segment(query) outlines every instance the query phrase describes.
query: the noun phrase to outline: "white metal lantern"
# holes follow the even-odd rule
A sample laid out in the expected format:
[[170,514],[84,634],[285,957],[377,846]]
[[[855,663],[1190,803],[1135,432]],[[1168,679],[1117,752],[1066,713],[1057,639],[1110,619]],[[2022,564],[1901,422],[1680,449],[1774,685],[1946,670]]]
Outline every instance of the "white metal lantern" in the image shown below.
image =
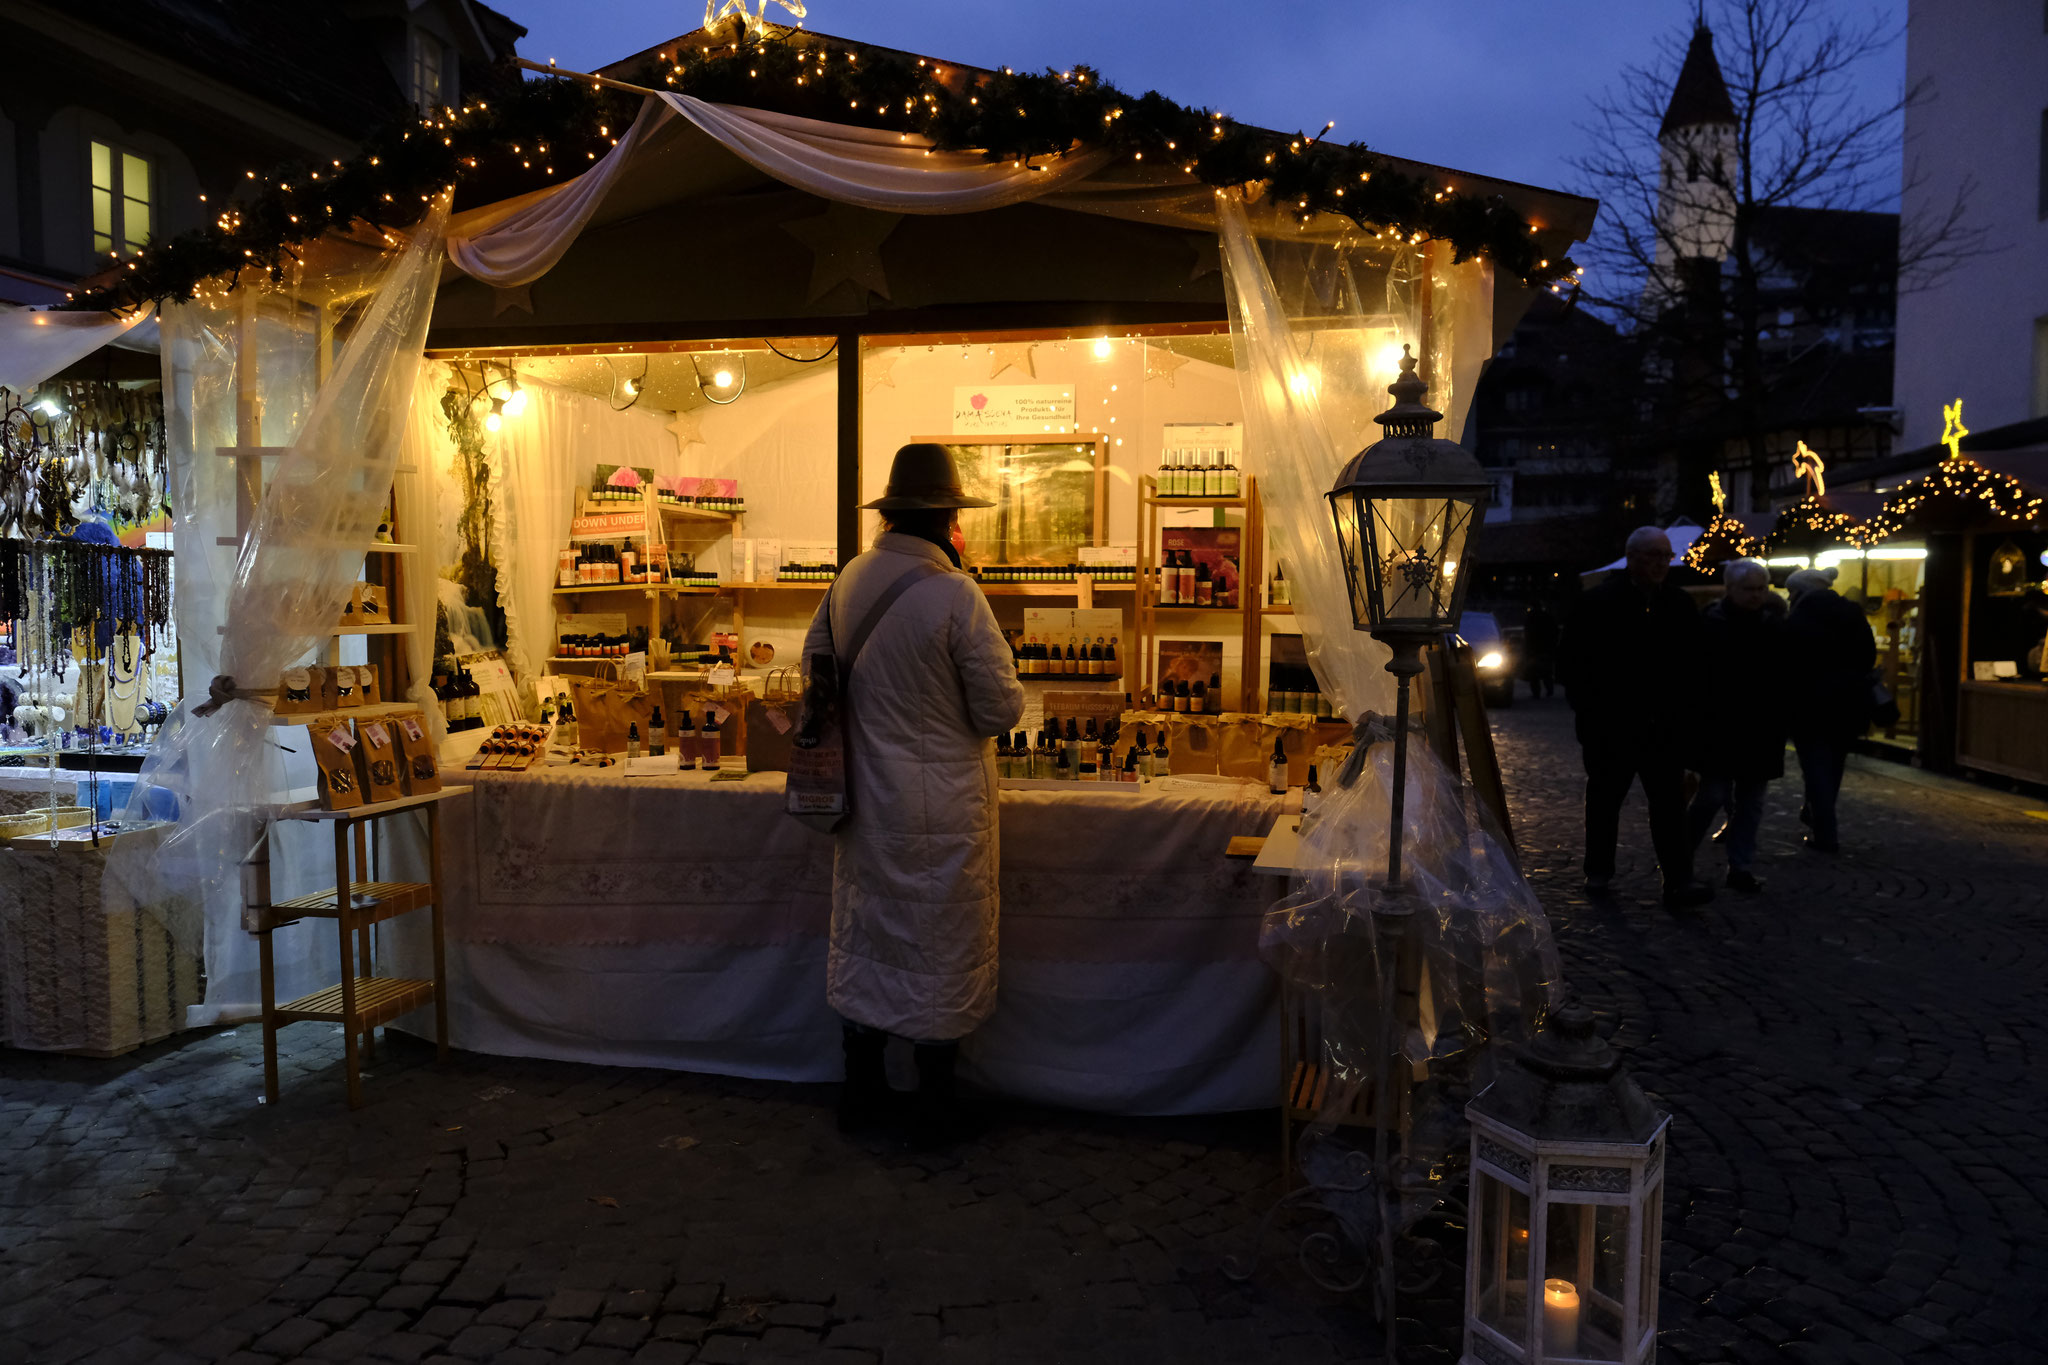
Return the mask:
[[1428,387],[1416,374],[1416,361],[1404,345],[1400,378],[1388,387],[1396,404],[1375,418],[1384,428],[1383,437],[1350,460],[1328,493],[1344,563],[1354,626],[1379,636],[1406,635],[1427,638],[1457,626],[1470,573],[1465,550],[1491,486],[1477,459],[1453,441],[1432,436],[1441,414],[1423,403]]
[[1654,1359],[1666,1116],[1655,1109],[1626,1075],[1614,1051],[1595,1034],[1592,1012],[1575,1005],[1557,1011],[1536,1038],[1465,1111],[1472,1124],[1471,1193],[1463,1365],[1548,1365],[1553,1362],[1603,1362],[1633,1365]]

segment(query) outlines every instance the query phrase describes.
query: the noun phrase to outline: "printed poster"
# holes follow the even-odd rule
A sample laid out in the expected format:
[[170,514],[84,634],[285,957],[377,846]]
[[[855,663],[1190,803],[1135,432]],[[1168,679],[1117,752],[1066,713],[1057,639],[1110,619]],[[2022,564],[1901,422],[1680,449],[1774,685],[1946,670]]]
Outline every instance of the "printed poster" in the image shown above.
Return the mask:
[[989,385],[954,388],[952,430],[954,434],[986,433],[1010,435],[1026,435],[1043,432],[1064,433],[1075,428],[1075,407],[1072,385]]

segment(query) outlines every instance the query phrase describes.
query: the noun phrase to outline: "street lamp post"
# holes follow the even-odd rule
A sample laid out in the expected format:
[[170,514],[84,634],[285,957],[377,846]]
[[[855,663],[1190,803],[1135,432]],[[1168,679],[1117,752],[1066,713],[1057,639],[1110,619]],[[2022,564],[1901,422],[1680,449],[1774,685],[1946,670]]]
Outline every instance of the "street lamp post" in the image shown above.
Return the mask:
[[1416,360],[1404,345],[1399,378],[1387,388],[1396,402],[1377,418],[1384,436],[1347,462],[1328,494],[1342,556],[1353,626],[1389,646],[1392,655],[1385,668],[1397,678],[1387,878],[1374,912],[1375,941],[1381,975],[1374,1150],[1379,1216],[1380,1296],[1388,1360],[1395,1358],[1396,1313],[1388,1144],[1394,1106],[1395,1038],[1395,967],[1412,922],[1414,905],[1403,877],[1402,856],[1411,679],[1422,671],[1421,648],[1457,625],[1470,572],[1465,549],[1491,485],[1475,458],[1455,442],[1433,437],[1442,414],[1426,406],[1427,385],[1416,373]]

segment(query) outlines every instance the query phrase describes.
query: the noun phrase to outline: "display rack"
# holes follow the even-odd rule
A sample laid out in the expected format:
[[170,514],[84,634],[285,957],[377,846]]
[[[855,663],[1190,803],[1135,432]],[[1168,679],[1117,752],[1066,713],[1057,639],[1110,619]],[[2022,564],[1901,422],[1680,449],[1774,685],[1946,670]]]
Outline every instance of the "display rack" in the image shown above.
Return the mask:
[[[445,1061],[448,1047],[439,803],[469,793],[469,787],[456,788],[336,811],[310,801],[278,810],[244,869],[244,926],[258,936],[266,1102],[278,1101],[277,1029],[294,1022],[329,1022],[343,1031],[348,1105],[352,1110],[361,1106],[361,1064],[374,1056],[375,1028],[432,1003],[438,1059]],[[272,932],[309,917],[336,921],[342,979],[336,984],[280,1004],[276,1003]],[[276,822],[326,823],[332,827],[335,882],[321,891],[276,902],[269,901],[268,848]],[[377,975],[376,924],[423,909],[429,910],[433,978],[421,979]],[[382,876],[382,839],[365,840],[377,821],[409,811],[425,813],[429,880],[418,883],[387,881]]]
[[[1242,496],[1227,498],[1159,497],[1155,477],[1140,476],[1135,638],[1136,666],[1126,671],[1139,682],[1137,690],[1144,695],[1157,694],[1158,643],[1163,623],[1184,621],[1196,625],[1211,617],[1237,617],[1241,644],[1239,683],[1234,702],[1225,710],[1252,711],[1259,709],[1259,671],[1264,652],[1262,617],[1277,613],[1263,605],[1263,517],[1254,478],[1245,475]],[[1163,509],[1209,509],[1241,513],[1244,519],[1239,558],[1239,604],[1234,607],[1160,605],[1156,578],[1161,566],[1159,551]]]

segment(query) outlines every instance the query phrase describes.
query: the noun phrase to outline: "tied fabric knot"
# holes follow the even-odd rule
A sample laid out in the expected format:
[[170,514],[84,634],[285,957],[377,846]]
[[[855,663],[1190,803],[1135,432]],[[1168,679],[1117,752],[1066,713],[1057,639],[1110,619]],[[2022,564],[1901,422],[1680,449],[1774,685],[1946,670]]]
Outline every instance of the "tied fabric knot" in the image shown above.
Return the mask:
[[224,675],[216,675],[209,684],[207,701],[193,708],[192,715],[200,717],[210,716],[217,711],[227,702],[239,696],[233,677]]
[[1393,736],[1392,721],[1378,713],[1367,710],[1354,727],[1351,752],[1336,777],[1339,787],[1347,789],[1354,785],[1373,744],[1390,740]]

